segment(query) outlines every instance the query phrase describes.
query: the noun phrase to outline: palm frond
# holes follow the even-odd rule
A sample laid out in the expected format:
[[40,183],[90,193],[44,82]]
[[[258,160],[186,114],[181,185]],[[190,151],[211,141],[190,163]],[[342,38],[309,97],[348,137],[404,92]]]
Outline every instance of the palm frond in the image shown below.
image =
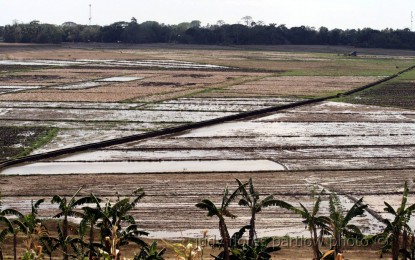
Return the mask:
[[415,210],[415,204],[410,205],[412,206],[407,207],[405,211],[406,211],[410,214],[411,213]]
[[58,213],[57,214],[52,217],[54,218],[60,218],[64,216],[64,213],[60,212]]
[[290,210],[294,210],[296,208],[294,207],[290,204],[281,200],[274,199],[267,202],[268,206],[278,206],[282,208]]
[[389,203],[385,202],[384,203],[386,207],[384,209],[385,212],[395,215],[397,215],[397,213],[394,209]]
[[59,241],[63,241],[64,240],[63,233],[61,228],[60,223],[57,223],[57,227],[58,239]]
[[76,197],[83,187],[84,186],[80,186],[76,192],[72,195],[71,199],[70,199],[68,204],[73,204],[75,201],[75,197]]
[[241,187],[241,190],[243,197],[248,198],[249,198],[248,193],[246,190],[245,185],[240,180],[236,178],[235,180],[237,181],[239,187]]
[[13,229],[11,221],[6,217],[1,215],[0,216],[0,222],[4,222],[6,225],[8,230],[9,230]]
[[83,216],[84,214],[84,218],[88,218],[90,220],[95,220],[95,221],[99,219],[99,218],[103,218],[104,216],[103,212],[100,209],[96,208],[87,207],[83,207],[82,210],[84,211]]
[[113,211],[118,212],[125,212],[131,209],[130,199],[129,198],[125,198],[123,199],[118,201],[111,207],[109,208]]
[[119,219],[122,219],[120,220],[130,224],[136,224],[136,222],[133,216],[131,215],[125,215]]
[[301,208],[303,209],[301,210],[297,210],[299,211],[295,212],[299,214],[302,215],[303,218],[308,218],[310,215],[308,209],[301,203],[299,203]]
[[24,223],[16,219],[11,222],[16,225],[17,226],[19,227],[22,232],[26,233],[28,228],[27,227]]
[[343,221],[344,225],[347,225],[351,219],[357,216],[359,216],[363,214],[365,210],[368,206],[364,204],[363,203],[363,197],[357,201],[351,208],[347,213]]
[[52,204],[56,203],[60,203],[59,204],[63,201],[63,198],[62,197],[58,195],[54,195],[52,198],[51,202]]
[[228,186],[226,185],[223,191],[221,206],[221,210],[222,209],[226,207],[225,204],[229,194]]
[[9,229],[7,228],[5,229],[3,229],[0,233],[0,244],[2,244],[6,237],[9,232]]
[[39,241],[40,245],[41,245],[43,250],[50,256],[56,249],[55,247],[58,242],[59,241],[55,238],[51,237],[42,237]]
[[[248,184],[246,183],[241,186],[238,187],[229,197],[225,196],[224,195],[223,200],[222,206],[221,208],[223,209],[228,207],[230,203],[234,201],[245,187]],[[228,190],[226,187],[226,195],[228,195]]]
[[[315,216],[316,216],[320,208],[320,206],[322,199],[320,194],[317,198],[317,199],[314,205],[312,215]],[[324,192],[324,189],[321,191]]]
[[237,246],[240,239],[241,239],[248,229],[251,229],[251,226],[249,225],[245,225],[247,226],[244,226],[232,235],[230,243],[231,243],[230,245],[231,247],[235,247]]
[[133,193],[136,197],[131,203],[131,206],[134,208],[138,203],[145,195],[145,193],[143,189],[141,188],[136,189]]
[[317,219],[319,223],[324,224],[322,225],[329,226],[331,224],[331,220],[330,217],[326,216],[319,216]]
[[75,207],[80,206],[84,204],[96,204],[96,198],[89,196],[85,197],[83,197],[77,200],[72,202],[71,207]]
[[84,218],[84,214],[80,212],[76,211],[75,211],[71,210],[73,211],[68,211],[67,214],[67,216],[82,218]]
[[246,200],[248,199],[242,198],[241,198],[238,203],[239,206],[249,207],[250,205],[250,203]]
[[222,209],[222,215],[228,217],[232,218],[233,219],[237,217],[237,216],[231,213],[230,212],[228,209],[224,209],[223,211]]
[[131,224],[133,225],[129,225],[125,230],[125,232],[128,232],[126,233],[137,230],[138,229],[138,225],[136,224]]
[[339,198],[336,193],[331,193],[329,197],[329,208],[330,218],[334,220],[339,220],[339,218],[341,215],[342,207],[341,209],[341,204]]
[[273,201],[274,203],[274,199],[275,200],[273,195],[269,195],[263,199],[259,204],[259,208],[265,208],[270,206],[274,206]]
[[18,211],[14,209],[4,209],[1,213],[1,215],[11,215],[15,216],[19,218],[23,218],[24,216],[23,214]]
[[402,197],[402,198],[400,209],[399,207],[397,211],[398,213],[404,211],[406,206],[408,194],[409,192],[408,182],[406,180],[404,184],[404,189]]
[[201,202],[196,204],[195,206],[201,209],[207,210],[208,212],[208,216],[218,215],[219,212],[217,208],[212,201],[208,200],[209,199],[205,199]]
[[274,199],[274,197],[273,195],[269,195],[263,199],[258,205],[258,209],[265,208],[273,206],[280,206],[276,204],[279,204],[283,202],[284,201]]
[[132,237],[125,238],[129,241],[136,243],[138,245],[143,246],[141,247],[148,246],[146,242],[145,242],[141,239],[140,238],[135,236],[130,236]]
[[360,229],[355,225],[347,225],[345,230],[346,236],[351,237],[358,237],[356,238],[362,237],[362,233]]
[[258,196],[255,190],[252,178],[250,178],[248,182],[249,188],[249,192],[254,199],[258,197]]
[[38,208],[40,207],[40,203],[41,204],[46,200],[44,199],[41,199],[37,200],[33,205],[33,201],[31,202],[32,206],[32,214],[38,214]]
[[101,209],[100,204],[102,201],[103,200],[97,197],[92,193],[91,192],[90,196],[96,205],[97,208],[100,209]]

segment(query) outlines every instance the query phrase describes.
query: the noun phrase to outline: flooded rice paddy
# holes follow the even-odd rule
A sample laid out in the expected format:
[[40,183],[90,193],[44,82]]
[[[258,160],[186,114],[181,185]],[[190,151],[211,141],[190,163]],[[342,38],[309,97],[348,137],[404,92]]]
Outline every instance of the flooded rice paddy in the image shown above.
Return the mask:
[[8,175],[31,175],[38,174],[42,175],[65,174],[98,174],[119,173],[132,174],[137,173],[137,169],[140,169],[140,173],[155,173],[178,172],[242,172],[273,171],[277,171],[286,170],[280,164],[267,160],[224,160],[204,161],[198,160],[196,161],[189,160],[185,161],[170,161],[148,162],[89,162],[86,168],[84,162],[59,162],[35,163],[23,166],[6,169],[1,174]]
[[[206,217],[204,212],[195,208],[195,204],[205,197],[218,202],[226,185],[232,189],[236,187],[235,177],[245,181],[252,177],[261,195],[269,194],[296,205],[300,202],[307,207],[312,207],[311,189],[323,189],[337,193],[346,208],[362,196],[374,212],[381,215],[384,199],[396,206],[400,201],[400,193],[404,180],[413,179],[415,166],[415,111],[409,110],[332,102],[324,102],[249,119],[231,122],[151,139],[121,144],[2,169],[0,173],[0,182],[4,206],[30,211],[30,200],[58,194],[70,196],[83,184],[82,196],[92,193],[109,200],[116,200],[115,190],[122,197],[141,186],[148,196],[132,212],[141,227],[149,231],[152,238],[200,237],[201,230],[209,230],[209,235],[218,236],[216,219]],[[274,106],[285,105],[311,96],[348,90],[379,79],[377,76],[283,76],[265,72],[242,72],[223,66],[170,59],[162,60],[152,59],[138,60],[93,59],[55,60],[34,59],[30,60],[2,60],[0,65],[34,66],[40,70],[19,72],[3,76],[0,88],[0,122],[2,126],[19,127],[32,125],[59,128],[57,136],[46,145],[32,152],[34,154],[201,121]],[[284,235],[297,236],[308,235],[299,217],[281,208],[267,208],[257,217],[258,236]],[[377,232],[383,227],[372,215],[368,213],[356,220],[356,224],[369,227],[363,231],[369,235]],[[228,222],[232,232],[250,221],[245,209],[232,204],[231,209],[239,218]],[[51,216],[57,209],[47,201],[40,210],[42,216]],[[328,212],[327,195],[321,207],[324,215]],[[411,196],[410,203],[415,202]]]
[[200,64],[192,62],[179,61],[175,60],[143,60],[139,61],[119,60],[106,60],[84,59],[80,59],[75,61],[59,60],[0,60],[0,65],[9,65],[32,66],[71,66],[76,65],[110,67],[134,66],[145,67],[167,68],[174,69],[224,69],[228,67],[223,66],[214,65],[208,64]]
[[[217,235],[214,219],[205,218],[203,212],[194,217],[194,204],[204,197],[219,198],[221,186],[217,184],[223,180],[228,184],[234,185],[231,179],[253,177],[257,186],[266,194],[271,193],[291,203],[301,202],[307,207],[313,204],[308,194],[313,187],[338,193],[346,209],[353,204],[352,198],[357,199],[361,196],[368,196],[369,208],[381,215],[384,198],[398,204],[400,197],[371,195],[381,193],[397,193],[406,176],[410,176],[415,165],[415,133],[413,111],[328,102],[241,121],[226,123],[189,131],[178,135],[168,135],[143,141],[117,145],[89,152],[75,154],[26,165],[5,169],[1,174],[10,176],[10,182],[25,177],[37,180],[41,175],[56,176],[65,175],[67,180],[82,180],[86,186],[85,192],[96,187],[97,181],[89,182],[91,174],[103,174],[106,185],[113,178],[122,183],[122,176],[137,176],[137,182],[151,194],[134,213],[140,216],[140,224],[151,232],[151,238],[199,237],[201,230],[207,229],[212,236]],[[276,235],[307,236],[299,218],[283,209],[270,208],[265,210],[258,219],[258,236]],[[353,222],[359,225],[369,227],[363,230],[367,235],[379,232],[383,227],[372,214],[367,213]],[[230,223],[231,230],[236,229],[249,219],[240,207],[233,206],[232,210],[240,217]],[[386,190],[374,188],[383,183],[386,174],[393,176],[397,181]],[[154,219],[154,207],[159,199],[163,201],[163,208],[157,210],[158,218]],[[328,212],[327,197],[322,205],[322,212]],[[185,218],[188,214],[192,214],[191,230]],[[182,103],[195,105],[197,100],[184,99]],[[233,100],[228,108],[240,104],[241,100]],[[164,107],[166,112],[179,112],[171,107]],[[179,190],[186,195],[178,197],[174,196]],[[179,105],[179,101],[169,101],[164,103]],[[173,198],[166,201],[166,195]]]

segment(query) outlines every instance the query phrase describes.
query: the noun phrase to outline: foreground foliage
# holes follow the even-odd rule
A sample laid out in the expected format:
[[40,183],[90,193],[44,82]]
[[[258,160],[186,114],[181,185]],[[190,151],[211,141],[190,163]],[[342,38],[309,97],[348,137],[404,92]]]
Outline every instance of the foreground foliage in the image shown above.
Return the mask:
[[[51,259],[58,255],[66,259],[121,259],[124,246],[134,244],[137,250],[134,259],[164,259],[167,248],[160,248],[156,241],[148,245],[142,238],[149,234],[140,229],[131,212],[146,194],[142,189],[135,190],[131,195],[124,198],[117,197],[115,202],[108,201],[103,203],[101,199],[92,194],[77,198],[82,188],[79,188],[70,198],[54,195],[51,202],[57,204],[60,212],[52,217],[59,218],[56,228],[57,235],[53,236],[38,215],[39,208],[45,200],[32,201],[29,214],[23,214],[15,209],[3,208],[0,199],[0,260],[4,260],[2,248],[7,236],[12,238],[12,254],[14,259],[44,259],[46,255]],[[204,259],[204,247],[211,246],[223,249],[214,259],[234,260],[239,259],[271,259],[271,253],[281,250],[280,246],[272,246],[273,238],[257,238],[255,230],[256,214],[268,207],[281,207],[300,215],[310,234],[312,248],[314,259],[343,259],[343,238],[363,239],[362,231],[351,222],[355,217],[363,215],[367,208],[362,198],[358,200],[348,209],[344,208],[338,195],[334,193],[328,194],[329,216],[322,215],[320,211],[322,199],[326,194],[323,189],[314,200],[311,210],[301,203],[297,207],[268,195],[261,199],[261,194],[255,187],[251,178],[246,182],[236,180],[238,186],[232,191],[225,187],[220,204],[216,204],[208,199],[204,199],[195,206],[207,212],[207,217],[217,217],[221,239],[213,244],[173,243],[164,242],[165,246],[173,250],[178,259]],[[409,222],[415,209],[415,204],[408,206],[409,184],[405,182],[401,204],[396,211],[389,203],[385,202],[385,212],[390,214],[393,218],[382,220],[386,227],[382,233],[372,237],[376,240],[383,239],[383,253],[391,251],[393,260],[398,260],[400,255],[405,259],[414,259],[415,241]],[[248,207],[251,217],[248,223],[230,237],[225,218],[236,218],[230,207],[236,200],[240,206]],[[336,242],[332,249],[324,253],[319,251],[323,243],[329,236]],[[17,255],[18,239],[22,238],[25,251],[21,257]],[[77,217],[80,221],[79,225],[70,224],[67,217]],[[248,232],[248,243],[243,243],[243,237]],[[99,241],[95,241],[95,231],[99,231]],[[207,231],[203,231],[203,239],[207,239]]]

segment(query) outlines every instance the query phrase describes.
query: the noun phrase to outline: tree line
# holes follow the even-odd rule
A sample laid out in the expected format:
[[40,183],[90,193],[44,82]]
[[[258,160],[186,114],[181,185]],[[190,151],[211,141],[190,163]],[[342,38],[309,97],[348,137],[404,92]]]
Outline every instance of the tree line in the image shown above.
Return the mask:
[[[256,217],[267,207],[280,207],[300,216],[310,234],[311,248],[315,260],[343,259],[344,239],[360,240],[366,239],[367,245],[372,244],[382,245],[382,253],[391,252],[393,260],[398,260],[401,255],[405,259],[415,260],[415,235],[409,225],[410,219],[415,209],[415,204],[408,206],[409,185],[405,181],[401,205],[396,209],[386,202],[384,210],[390,217],[382,220],[385,228],[380,234],[365,238],[359,227],[352,222],[354,218],[368,213],[362,197],[346,210],[337,193],[327,193],[323,190],[313,196],[313,205],[307,207],[300,203],[296,206],[275,198],[274,195],[261,196],[251,177],[246,183],[236,179],[238,187],[231,192],[226,185],[219,204],[205,198],[194,206],[207,212],[207,217],[217,217],[220,239],[195,245],[189,242],[185,244],[177,243],[173,244],[163,241],[165,245],[173,250],[179,260],[204,259],[204,247],[209,246],[216,247],[222,250],[214,259],[235,260],[255,259],[260,260],[271,259],[271,252],[280,251],[281,247],[272,245],[273,237],[258,239],[256,231]],[[55,230],[48,230],[44,224],[51,218],[40,218],[38,210],[45,199],[32,201],[30,213],[24,214],[14,209],[2,207],[0,198],[0,260],[3,260],[3,247],[8,237],[12,238],[12,251],[13,259],[18,259],[17,253],[18,241],[22,239],[25,250],[21,260],[42,259],[48,254],[50,260],[57,255],[64,259],[91,259],[119,260],[125,252],[124,245],[135,244],[138,250],[133,260],[163,260],[167,248],[160,248],[156,241],[149,244],[142,239],[150,233],[142,230],[130,212],[137,206],[145,195],[143,189],[137,189],[129,196],[122,198],[117,195],[117,200],[105,202],[93,194],[83,197],[79,197],[80,187],[72,197],[52,196],[51,204],[57,204],[59,211],[52,217],[58,219]],[[245,207],[249,213],[251,220],[231,237],[226,223],[228,218],[236,218],[230,206],[236,202],[241,207]],[[322,214],[320,210],[323,196],[328,196],[328,215]],[[329,237],[334,243],[329,251],[322,252],[321,247]],[[79,224],[69,223],[69,217],[75,217],[80,220]],[[248,230],[248,243],[240,241]],[[208,239],[206,230],[201,239]]]
[[392,29],[376,30],[369,28],[357,29],[334,29],[330,30],[325,27],[318,28],[302,26],[288,28],[284,25],[271,24],[265,25],[262,21],[254,22],[251,17],[247,16],[242,18],[246,22],[235,24],[227,24],[221,20],[213,25],[202,26],[200,21],[185,22],[175,25],[166,25],[151,20],[139,24],[134,17],[128,22],[124,21],[116,22],[106,26],[92,25],[81,25],[71,22],[67,22],[61,25],[46,24],[35,21],[28,23],[16,23],[0,27],[0,36],[5,42],[16,43],[46,43],[79,42],[128,43],[171,43],[217,45],[279,45],[286,44],[309,45],[343,45],[359,47],[376,48],[415,49],[415,33],[408,29]]

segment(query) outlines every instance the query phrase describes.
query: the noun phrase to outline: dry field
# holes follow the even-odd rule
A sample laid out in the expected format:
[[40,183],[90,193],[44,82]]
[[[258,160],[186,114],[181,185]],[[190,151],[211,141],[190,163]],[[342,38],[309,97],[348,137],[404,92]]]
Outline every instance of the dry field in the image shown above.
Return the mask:
[[[404,106],[390,99],[372,99],[379,93],[365,92],[333,102],[326,102],[284,110],[254,118],[231,122],[141,141],[126,143],[0,170],[0,189],[5,207],[14,207],[27,213],[31,199],[48,198],[55,194],[70,195],[82,185],[82,195],[92,193],[112,200],[116,198],[115,192],[124,195],[141,186],[148,195],[133,212],[141,227],[150,232],[152,238],[198,238],[202,229],[208,229],[211,236],[218,235],[216,219],[208,218],[193,205],[205,197],[218,202],[224,186],[235,187],[235,177],[246,181],[251,176],[261,194],[274,194],[280,199],[296,204],[300,201],[307,206],[312,204],[311,189],[325,189],[339,194],[345,206],[350,206],[353,200],[363,197],[375,215],[368,214],[356,220],[367,235],[379,232],[382,226],[375,217],[382,214],[384,200],[398,206],[403,182],[415,178],[415,107],[408,98]],[[29,132],[31,137],[36,135],[32,128],[57,129],[57,133],[40,146],[31,147],[33,154],[210,119],[263,108],[291,103],[300,100],[340,93],[377,80],[413,65],[414,52],[359,50],[358,57],[346,57],[347,48],[301,47],[273,47],[253,46],[244,48],[226,47],[146,45],[12,45],[0,44],[0,128],[14,129],[17,133],[10,145],[0,145],[0,151],[6,151],[35,141],[22,138]],[[307,236],[300,218],[280,208],[270,208],[258,215],[258,235],[263,236]],[[232,232],[247,223],[249,218],[244,209],[234,205],[231,209],[239,218],[228,221]],[[298,256],[293,248],[284,248],[274,259],[309,259],[310,253],[307,248]],[[358,247],[349,252],[348,259],[372,259],[376,254],[376,247],[363,254]],[[390,84],[414,84],[415,74],[409,71],[396,79]],[[49,216],[57,210],[47,202],[40,210],[42,216]],[[414,95],[415,89],[406,86],[402,95]],[[20,155],[4,153],[0,161]],[[321,212],[327,213],[326,197]],[[386,92],[388,84],[375,91]],[[415,203],[412,195],[409,202]]]

